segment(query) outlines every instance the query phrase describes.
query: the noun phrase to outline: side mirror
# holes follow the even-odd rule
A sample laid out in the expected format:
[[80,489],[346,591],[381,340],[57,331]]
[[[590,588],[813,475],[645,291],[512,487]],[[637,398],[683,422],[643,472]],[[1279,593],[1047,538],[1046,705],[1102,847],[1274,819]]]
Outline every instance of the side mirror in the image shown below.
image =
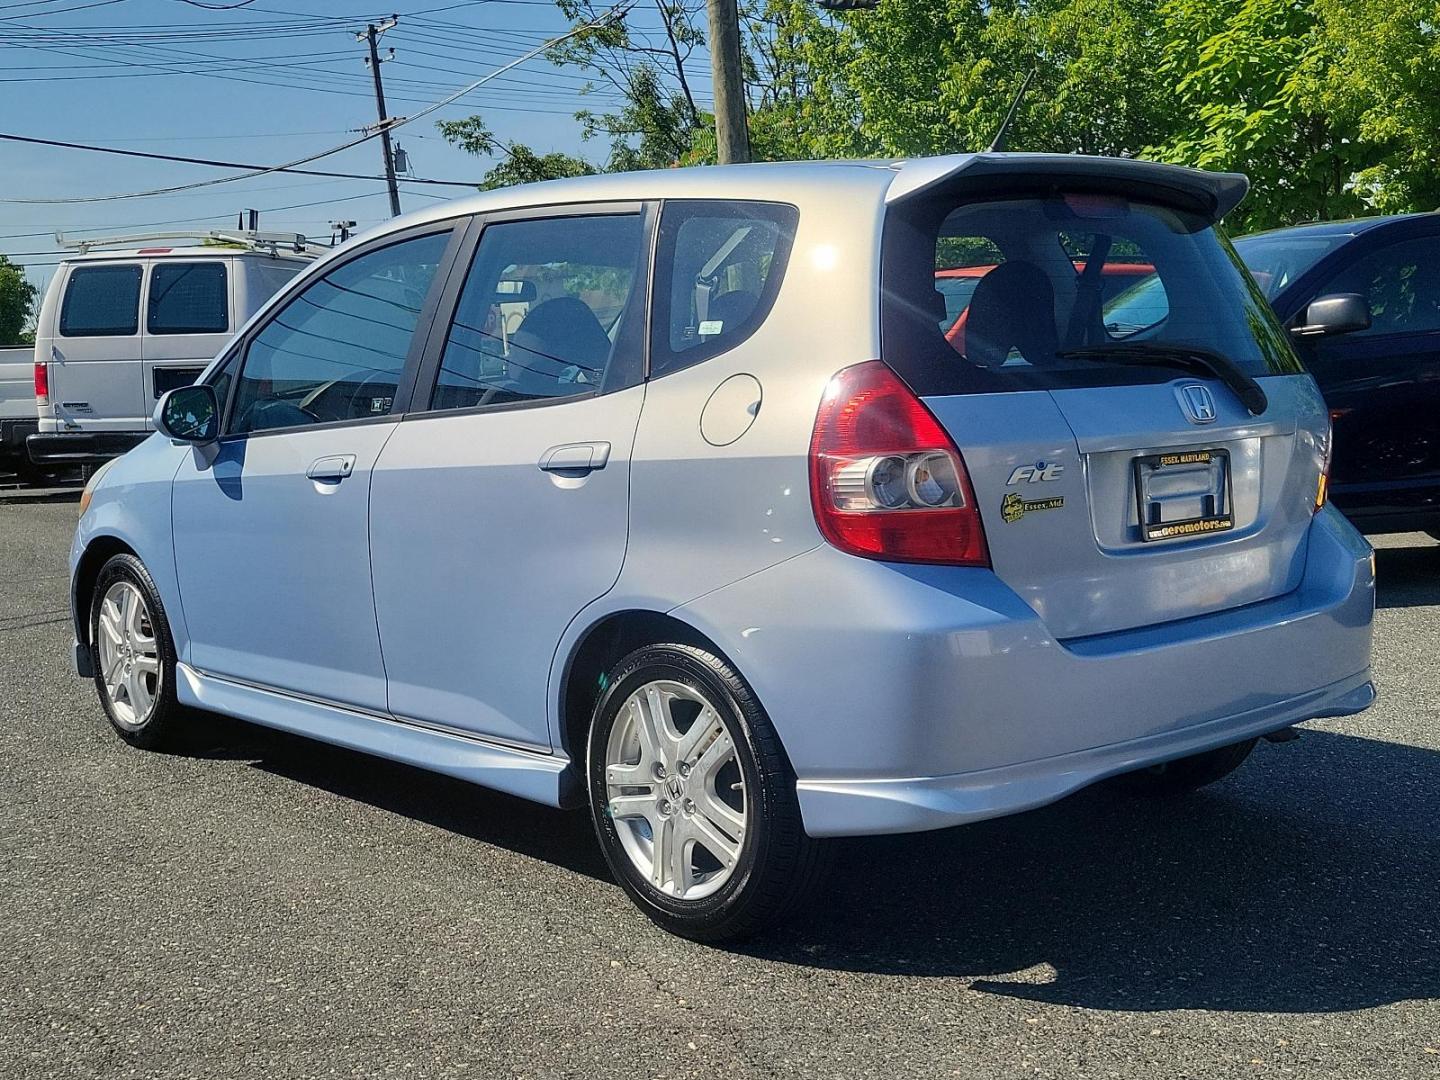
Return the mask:
[[1340,334],[1369,329],[1372,323],[1371,313],[1367,302],[1362,295],[1354,293],[1338,293],[1324,296],[1312,301],[1302,314],[1298,324],[1291,329],[1291,333],[1299,337],[1310,337]]
[[158,403],[154,415],[155,427],[176,443],[204,444],[214,442],[219,436],[219,408],[214,388],[205,384],[195,384],[174,389],[165,394]]

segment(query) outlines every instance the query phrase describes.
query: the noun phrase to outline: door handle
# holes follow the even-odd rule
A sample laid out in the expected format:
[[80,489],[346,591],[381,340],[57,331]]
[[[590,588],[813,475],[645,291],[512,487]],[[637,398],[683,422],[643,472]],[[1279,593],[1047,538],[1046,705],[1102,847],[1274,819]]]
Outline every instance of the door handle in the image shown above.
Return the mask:
[[587,442],[561,445],[547,449],[538,462],[538,466],[541,470],[554,473],[581,474],[604,468],[607,463],[611,448],[610,442]]
[[316,460],[306,470],[306,477],[316,481],[337,483],[353,473],[356,458],[354,454],[345,454],[324,457]]

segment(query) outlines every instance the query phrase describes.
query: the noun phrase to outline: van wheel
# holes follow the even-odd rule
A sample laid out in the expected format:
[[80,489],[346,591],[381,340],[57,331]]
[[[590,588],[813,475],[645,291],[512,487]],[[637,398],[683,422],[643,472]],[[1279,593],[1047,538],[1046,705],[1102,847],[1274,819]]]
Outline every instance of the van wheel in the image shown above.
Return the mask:
[[587,767],[592,818],[608,865],[630,897],[656,923],[679,936],[710,942],[746,937],[777,923],[807,895],[821,876],[829,846],[805,835],[790,767],[772,725],[747,685],[727,663],[699,648],[675,643],[644,647],[623,659],[609,674],[607,688],[598,703],[588,738]]
[[104,564],[96,581],[90,613],[90,648],[97,691],[109,721],[121,738],[135,746],[151,750],[172,747],[179,743],[180,709],[175,697],[175,650],[163,607],[151,577],[141,561],[130,554],[116,554]]
[[1158,797],[1182,795],[1221,780],[1239,768],[1249,756],[1258,740],[1250,739],[1241,742],[1115,777],[1111,782],[1116,786],[1135,793]]

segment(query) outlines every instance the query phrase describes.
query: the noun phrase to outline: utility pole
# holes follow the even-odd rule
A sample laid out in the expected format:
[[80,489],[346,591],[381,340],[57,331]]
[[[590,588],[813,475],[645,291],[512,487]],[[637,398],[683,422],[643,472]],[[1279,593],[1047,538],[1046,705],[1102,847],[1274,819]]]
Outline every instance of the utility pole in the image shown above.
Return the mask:
[[740,38],[736,0],[707,0],[711,62],[715,104],[715,115],[718,159],[721,164],[750,162],[750,148],[740,52]]
[[[380,24],[369,24],[366,30],[356,34],[356,40],[368,42],[369,55],[366,62],[371,67],[379,122],[385,173],[387,180],[392,217],[400,215],[401,210],[389,129],[390,122],[385,103],[377,44],[379,36],[398,24],[398,16],[394,15]],[[394,49],[390,48],[386,60],[394,58]]]

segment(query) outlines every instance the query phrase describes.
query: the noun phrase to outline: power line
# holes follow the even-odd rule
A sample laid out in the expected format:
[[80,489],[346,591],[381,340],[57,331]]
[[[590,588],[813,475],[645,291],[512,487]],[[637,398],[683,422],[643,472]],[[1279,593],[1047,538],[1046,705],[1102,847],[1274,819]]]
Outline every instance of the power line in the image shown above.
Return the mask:
[[[386,181],[384,176],[293,168],[288,166],[270,166],[126,149],[25,136],[0,132],[0,140],[154,160],[160,160],[213,167],[282,172],[339,179]],[[413,179],[408,182],[431,185],[476,188],[477,181],[450,181],[423,179]],[[358,144],[373,136],[365,136],[334,150],[306,159],[312,160]]]
[[[255,171],[215,179],[137,192],[119,193],[101,196],[50,198],[0,198],[0,203],[52,204],[104,202],[166,194],[225,183],[276,172],[299,171],[296,167],[334,154],[433,113],[467,95],[486,83],[568,39],[624,15],[637,0],[623,0],[598,18],[588,23],[576,26],[569,31],[550,40],[445,97],[429,104],[412,115],[395,119],[340,145],[275,166],[260,167],[240,166],[225,166],[251,168]],[[13,141],[59,145],[65,145],[54,141],[12,135],[5,137]],[[125,156],[157,157],[152,154],[136,151],[117,151]],[[105,152],[116,152],[115,148],[82,147]],[[435,182],[451,186],[473,186],[448,182]]]

